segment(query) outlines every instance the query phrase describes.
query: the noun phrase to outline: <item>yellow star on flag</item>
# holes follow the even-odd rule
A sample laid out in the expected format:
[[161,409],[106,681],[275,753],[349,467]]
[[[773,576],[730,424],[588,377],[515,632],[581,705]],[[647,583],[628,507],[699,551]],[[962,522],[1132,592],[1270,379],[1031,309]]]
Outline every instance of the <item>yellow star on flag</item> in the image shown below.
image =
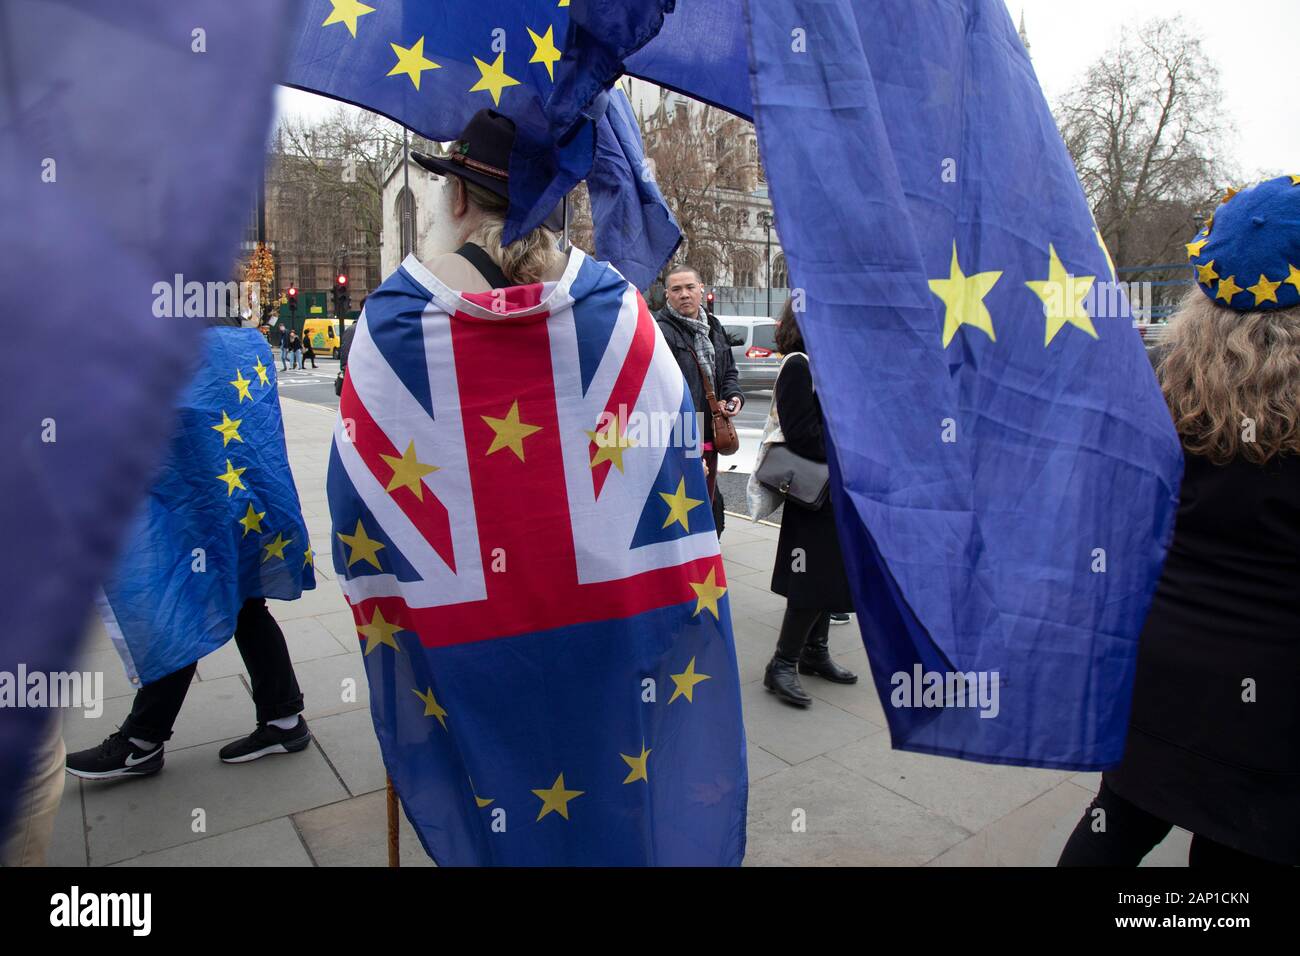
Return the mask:
[[225,473],[215,477],[219,480],[224,480],[228,486],[228,498],[232,495],[235,488],[247,490],[239,477],[248,469],[246,467],[235,469],[229,459],[227,459],[227,469]]
[[489,806],[494,802],[494,798],[478,797],[475,785],[473,784],[472,777],[467,777],[470,783],[471,791],[475,797],[476,804],[480,809]]
[[1208,238],[1205,238],[1186,244],[1186,248],[1189,260],[1199,256],[1203,250],[1204,246],[1208,244]]
[[211,428],[221,433],[223,438],[223,449],[232,439],[242,443],[243,439],[238,433],[238,426],[242,423],[242,419],[231,420],[223,409],[222,414],[223,420],[221,424],[211,426]]
[[681,674],[670,675],[676,687],[669,701],[669,705],[681,696],[685,697],[688,701],[693,703],[693,690],[695,685],[705,680],[711,679],[709,675],[695,673],[696,658],[692,657],[685,672]]
[[284,561],[284,549],[293,539],[283,539],[282,533],[277,532],[276,538],[271,542],[263,546],[267,554],[263,557],[263,564],[274,556]]
[[1300,175],[1291,175],[1290,177],[1293,185],[1300,186]]
[[237,379],[228,383],[237,388],[238,398],[240,404],[247,397],[251,402],[252,398],[249,388],[251,381],[243,378],[241,369],[237,369]]
[[645,748],[643,743],[640,755],[636,757],[619,753],[631,770],[622,783],[626,784],[640,780],[648,782],[648,771],[647,764],[648,756],[652,751]]
[[258,363],[254,366],[254,370],[257,374],[259,378],[259,384],[264,385],[269,385],[269,380],[267,374],[268,369],[263,364],[259,356]]
[[941,299],[946,307],[943,335],[943,346],[947,348],[960,326],[969,325],[986,333],[992,341],[996,341],[991,315],[983,300],[1002,276],[1002,272],[987,272],[966,276],[959,265],[956,243],[954,242],[949,278],[945,279],[932,279],[928,283],[932,293]]
[[246,529],[241,537],[245,537],[250,531],[261,532],[261,519],[265,517],[266,512],[256,512],[251,502],[247,508],[246,515],[237,522]]
[[1235,276],[1229,276],[1220,281],[1216,298],[1221,299],[1226,303],[1231,303],[1232,297],[1244,290],[1235,283]]
[[1212,260],[1206,264],[1197,267],[1198,277],[1199,282],[1206,285],[1211,285],[1220,277],[1214,268],[1216,260]]
[[330,0],[333,8],[326,20],[322,23],[322,27],[338,23],[344,23],[354,39],[357,35],[357,22],[358,18],[374,11],[374,8],[353,0]]
[[1261,274],[1258,283],[1246,290],[1255,295],[1255,303],[1257,307],[1266,302],[1278,303],[1277,291],[1283,283],[1282,281],[1271,282],[1265,275]]
[[562,58],[562,53],[554,46],[553,26],[548,26],[546,33],[540,36],[529,28],[528,32],[535,46],[535,51],[529,63],[544,63],[547,69],[551,80],[554,81],[554,63]]
[[505,448],[510,448],[522,463],[525,459],[523,439],[541,430],[541,427],[520,422],[519,403],[516,399],[504,419],[485,415],[480,416],[494,431],[494,436],[486,455],[490,455]]
[[1283,280],[1283,284],[1292,284],[1298,293],[1300,293],[1300,269],[1293,265],[1289,265],[1289,275],[1287,279]]
[[605,461],[611,461],[619,471],[623,472],[622,454],[627,448],[636,447],[636,442],[622,432],[617,415],[613,417],[603,431],[585,431],[597,448],[589,467],[594,468]]
[[420,88],[420,78],[423,71],[441,68],[440,65],[424,57],[423,52],[424,37],[422,35],[411,48],[403,48],[395,43],[389,43],[398,58],[398,62],[389,72],[386,76],[407,75],[418,92]]
[[408,444],[406,451],[399,457],[380,454],[381,458],[394,470],[385,490],[390,493],[400,487],[406,487],[414,493],[418,500],[422,501],[424,488],[422,479],[425,475],[438,471],[439,467],[422,463],[417,460],[413,439]]
[[377,552],[385,547],[382,542],[369,538],[359,518],[354,533],[350,535],[338,533],[338,538],[351,548],[347,564],[348,569],[359,560],[365,560],[378,570],[383,570],[377,558]]
[[704,582],[691,582],[690,585],[697,597],[697,606],[692,616],[698,615],[706,608],[712,613],[715,619],[719,619],[718,600],[728,589],[724,586],[720,586],[715,583],[716,568],[711,568]]
[[584,791],[566,790],[562,772],[557,778],[554,785],[548,789],[535,789],[531,791],[543,801],[537,820],[539,821],[551,812],[558,812],[565,820],[569,819],[567,807],[568,802],[584,793]]
[[397,632],[403,629],[400,626],[385,620],[380,609],[376,607],[371,620],[368,624],[358,625],[357,630],[367,641],[363,656],[367,656],[376,648],[381,645],[386,645],[398,652],[401,652],[393,636]]
[[1073,276],[1067,272],[1053,246],[1049,244],[1049,278],[1041,281],[1027,281],[1026,285],[1034,291],[1044,303],[1044,311],[1046,319],[1045,346],[1049,345],[1058,332],[1067,324],[1075,326],[1095,339],[1099,338],[1084,302],[1095,280],[1096,276]]
[[413,692],[424,702],[425,706],[423,716],[436,718],[445,730],[447,729],[445,718],[448,712],[439,705],[430,686],[424,694],[417,689],[413,688]]
[[675,492],[671,494],[662,492],[659,493],[669,508],[669,513],[661,528],[666,529],[675,522],[680,524],[688,532],[690,531],[688,520],[689,511],[703,504],[703,500],[690,498],[686,495],[684,478],[681,478]]
[[495,105],[499,105],[501,92],[507,87],[520,84],[518,80],[511,77],[506,74],[503,67],[504,51],[499,53],[495,61],[490,65],[476,57],[473,58],[481,74],[479,81],[468,92],[485,91],[491,92]]
[[1240,191],[1234,187],[1228,187],[1220,204],[1223,204],[1228,202],[1236,196]]
[[314,567],[314,551],[309,547],[304,551],[304,562],[303,566],[305,567],[310,565]]

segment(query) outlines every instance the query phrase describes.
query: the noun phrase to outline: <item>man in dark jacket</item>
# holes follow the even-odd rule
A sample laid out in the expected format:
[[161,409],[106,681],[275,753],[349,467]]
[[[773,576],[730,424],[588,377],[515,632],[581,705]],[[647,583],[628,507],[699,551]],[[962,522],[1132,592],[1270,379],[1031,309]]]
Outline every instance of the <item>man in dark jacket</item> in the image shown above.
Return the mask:
[[702,415],[704,460],[708,470],[708,485],[719,535],[723,526],[723,499],[716,487],[718,454],[713,449],[712,419],[700,370],[711,372],[713,393],[729,417],[736,415],[743,406],[744,398],[738,384],[738,373],[726,334],[717,321],[701,304],[703,289],[698,274],[689,267],[674,267],[667,275],[665,283],[666,305],[654,317],[682,371],[697,412]]

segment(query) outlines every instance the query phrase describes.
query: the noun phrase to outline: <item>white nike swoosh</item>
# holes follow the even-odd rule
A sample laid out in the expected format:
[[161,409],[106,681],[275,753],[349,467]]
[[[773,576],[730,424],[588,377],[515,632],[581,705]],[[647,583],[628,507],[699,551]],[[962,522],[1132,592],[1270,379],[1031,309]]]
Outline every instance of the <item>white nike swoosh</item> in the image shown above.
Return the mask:
[[150,753],[135,759],[130,755],[126,756],[125,765],[129,767],[134,766],[147,761],[159,753],[162,749],[161,746]]

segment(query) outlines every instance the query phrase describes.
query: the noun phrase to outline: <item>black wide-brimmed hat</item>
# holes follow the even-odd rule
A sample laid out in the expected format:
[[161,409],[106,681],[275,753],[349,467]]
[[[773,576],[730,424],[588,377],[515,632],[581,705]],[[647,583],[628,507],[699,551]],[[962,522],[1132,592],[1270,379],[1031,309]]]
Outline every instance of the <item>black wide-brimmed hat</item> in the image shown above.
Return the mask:
[[[438,175],[459,177],[480,186],[509,201],[509,162],[515,138],[515,125],[512,120],[494,110],[485,108],[479,111],[471,118],[448,156],[434,156],[412,151],[411,156],[419,166]],[[563,210],[561,205],[550,214],[543,224],[552,231],[559,231],[563,226]]]

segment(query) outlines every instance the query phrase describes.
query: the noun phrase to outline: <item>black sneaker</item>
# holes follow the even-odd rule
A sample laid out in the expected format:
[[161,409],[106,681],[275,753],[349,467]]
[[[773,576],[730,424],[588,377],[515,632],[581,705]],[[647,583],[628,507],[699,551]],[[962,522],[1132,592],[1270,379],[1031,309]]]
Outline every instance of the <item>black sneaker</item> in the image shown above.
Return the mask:
[[129,738],[119,731],[110,736],[98,746],[67,755],[65,768],[69,774],[85,779],[109,779],[123,777],[152,775],[161,770],[164,763],[164,747],[162,743],[153,744],[147,749],[138,748]]
[[299,716],[297,725],[289,730],[283,730],[273,725],[259,723],[256,730],[247,737],[227,745],[220,750],[219,755],[222,762],[231,763],[249,762],[271,754],[289,753],[301,751],[307,747],[312,738],[305,719]]
[[850,623],[850,616],[846,613],[830,613],[830,623],[833,625],[842,625]]

